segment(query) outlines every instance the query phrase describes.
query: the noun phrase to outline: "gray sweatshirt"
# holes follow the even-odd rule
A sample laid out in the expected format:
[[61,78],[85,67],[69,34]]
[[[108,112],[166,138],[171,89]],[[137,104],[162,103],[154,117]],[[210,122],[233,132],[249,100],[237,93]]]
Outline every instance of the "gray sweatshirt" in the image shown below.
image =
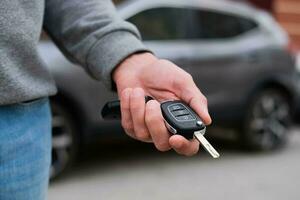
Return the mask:
[[30,100],[55,94],[56,90],[54,82],[46,68],[37,51],[37,47],[41,31],[43,27],[62,51],[66,57],[84,67],[87,72],[94,78],[103,81],[107,87],[111,87],[111,72],[121,61],[131,54],[141,51],[147,51],[139,39],[140,37],[136,28],[132,25],[120,19],[116,13],[113,5],[110,0],[0,0],[0,105],[5,105]]

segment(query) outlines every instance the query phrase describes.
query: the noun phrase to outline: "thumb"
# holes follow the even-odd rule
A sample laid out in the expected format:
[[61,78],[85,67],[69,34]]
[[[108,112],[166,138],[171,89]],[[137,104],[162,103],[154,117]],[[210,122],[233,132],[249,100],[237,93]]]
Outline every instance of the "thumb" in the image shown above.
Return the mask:
[[212,120],[208,111],[208,104],[207,99],[201,92],[194,82],[191,75],[188,74],[187,78],[177,80],[178,83],[174,84],[177,96],[189,105],[200,117],[206,125],[212,124]]

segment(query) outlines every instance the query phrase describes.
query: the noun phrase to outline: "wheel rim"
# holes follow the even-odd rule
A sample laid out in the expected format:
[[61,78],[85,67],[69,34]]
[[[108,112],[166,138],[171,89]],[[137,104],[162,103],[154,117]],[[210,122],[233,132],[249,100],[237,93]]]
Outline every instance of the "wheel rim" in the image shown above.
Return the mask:
[[254,144],[258,144],[262,148],[267,149],[271,149],[277,144],[283,141],[289,126],[290,116],[290,108],[289,104],[286,99],[278,93],[271,92],[263,95],[259,98],[253,106],[253,109],[251,115],[249,127],[249,131],[253,140]]
[[54,104],[52,107],[52,161],[50,171],[50,178],[54,178],[55,177],[66,168],[71,158],[71,150],[73,143],[72,131],[72,127],[70,123],[69,123],[62,110],[57,107]]

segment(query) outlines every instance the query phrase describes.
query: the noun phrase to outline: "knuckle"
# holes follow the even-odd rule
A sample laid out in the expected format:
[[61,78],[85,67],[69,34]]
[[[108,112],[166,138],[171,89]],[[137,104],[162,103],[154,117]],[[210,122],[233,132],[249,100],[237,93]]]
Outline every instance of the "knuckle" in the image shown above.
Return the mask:
[[201,97],[195,97],[190,100],[190,105],[191,105],[195,106],[199,104],[203,106],[207,106],[208,105],[208,101],[206,97],[203,95],[199,96]]
[[208,103],[208,99],[204,96],[202,97],[202,101],[205,105],[206,104]]
[[142,88],[138,87],[136,88],[134,88],[133,91],[133,96],[143,96],[144,92],[144,90]]
[[141,88],[135,88],[133,91],[131,96],[130,97],[130,108],[133,109],[138,109],[141,105],[145,105],[144,104],[140,103],[144,101],[144,95],[145,97],[144,93]]
[[121,93],[121,97],[120,99],[121,103],[121,107],[123,113],[125,110],[125,112],[129,110],[130,106],[129,104],[129,100],[130,94],[132,90],[131,88],[128,88],[124,89]]
[[189,84],[193,82],[193,78],[191,74],[185,71],[184,70],[182,76],[180,80],[182,83],[188,83]]
[[145,141],[149,140],[150,138],[149,134],[148,133],[146,130],[140,130],[142,131],[138,131],[135,133],[138,140]]
[[186,72],[185,76],[186,78],[186,80],[191,81],[193,81],[193,78],[191,74]]
[[124,89],[123,89],[121,93],[121,97],[127,97],[129,93],[130,94],[132,92],[132,88],[126,88]]
[[193,78],[192,77],[189,73],[185,72],[180,76],[178,76],[178,78],[174,81],[173,85],[177,88],[180,88],[184,86],[188,87],[193,86],[194,86]]
[[133,124],[131,122],[123,121],[122,122],[122,127],[126,130],[132,130],[133,128]]
[[128,98],[131,92],[132,92],[132,88],[126,88],[122,90],[121,93],[121,98]]
[[172,62],[166,59],[160,59],[158,60],[160,64],[165,65],[174,65]]

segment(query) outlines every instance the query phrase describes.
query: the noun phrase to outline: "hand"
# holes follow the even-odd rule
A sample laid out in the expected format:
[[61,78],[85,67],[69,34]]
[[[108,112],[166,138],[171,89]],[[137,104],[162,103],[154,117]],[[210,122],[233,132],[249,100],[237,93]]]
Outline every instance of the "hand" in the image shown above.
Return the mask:
[[[150,53],[135,54],[129,57],[116,68],[113,74],[113,78],[116,84],[121,103],[122,125],[128,135],[136,139],[146,142],[153,142],[158,150],[162,151],[166,151],[172,148],[178,153],[183,155],[190,156],[196,154],[199,148],[199,143],[194,140],[189,141],[180,135],[170,135],[164,124],[159,102],[166,100],[173,100],[178,99],[182,100],[191,106],[201,118],[206,125],[211,124],[211,119],[208,112],[207,105],[207,100],[194,83],[192,76],[171,62],[166,60],[159,59]],[[154,98],[145,105],[145,94]]]

